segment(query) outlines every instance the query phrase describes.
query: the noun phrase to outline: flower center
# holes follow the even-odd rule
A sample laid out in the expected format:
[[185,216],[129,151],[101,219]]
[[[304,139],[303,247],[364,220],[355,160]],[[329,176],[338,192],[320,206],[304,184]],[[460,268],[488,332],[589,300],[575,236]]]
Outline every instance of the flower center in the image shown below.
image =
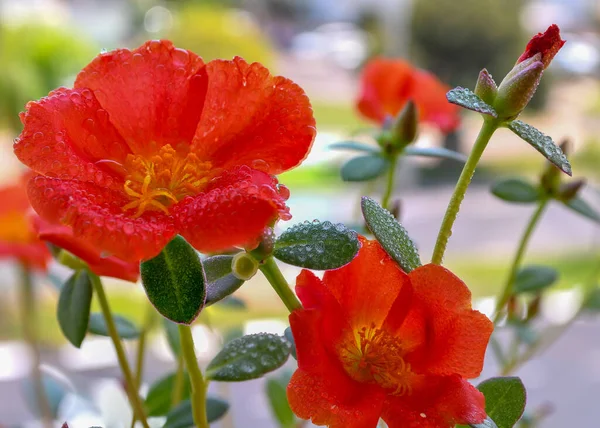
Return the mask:
[[198,194],[204,186],[215,174],[210,162],[201,160],[193,153],[181,154],[167,144],[160,149],[158,153],[149,158],[129,153],[125,162],[127,173],[125,180],[124,191],[133,200],[123,207],[123,211],[138,209],[133,217],[138,217],[147,210],[161,211],[167,214],[169,206],[188,196]]
[[388,390],[393,395],[402,395],[411,393],[410,379],[413,374],[409,365],[403,359],[404,352],[398,339],[387,332],[376,328],[375,324],[353,331],[353,336],[343,343],[340,350],[341,360],[346,371],[353,379],[359,382],[375,383]]

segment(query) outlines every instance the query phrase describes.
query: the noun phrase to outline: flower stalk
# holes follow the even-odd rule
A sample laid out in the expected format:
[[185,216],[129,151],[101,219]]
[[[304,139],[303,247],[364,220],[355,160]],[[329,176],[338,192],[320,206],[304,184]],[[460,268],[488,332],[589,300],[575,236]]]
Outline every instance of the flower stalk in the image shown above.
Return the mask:
[[206,391],[208,386],[204,379],[197,360],[192,333],[189,325],[180,324],[178,325],[181,344],[181,350],[183,358],[188,371],[192,390],[191,402],[192,406],[193,419],[196,427],[201,428],[209,428],[207,419],[206,406]]
[[279,268],[272,257],[268,257],[260,266],[259,268],[290,312],[292,312],[297,309],[301,309],[302,307],[301,303],[293,292]]

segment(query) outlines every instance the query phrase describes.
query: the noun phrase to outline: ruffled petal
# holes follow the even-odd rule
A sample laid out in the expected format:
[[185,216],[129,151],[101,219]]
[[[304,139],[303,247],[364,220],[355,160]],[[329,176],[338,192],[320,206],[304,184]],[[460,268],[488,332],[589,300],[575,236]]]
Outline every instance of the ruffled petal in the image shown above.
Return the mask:
[[64,224],[71,226],[75,237],[98,249],[102,255],[113,255],[127,262],[137,262],[156,256],[175,234],[171,218],[161,213],[147,212],[135,220],[123,213],[122,208],[126,203],[125,196],[121,193],[89,183],[72,180],[62,180],[38,176],[30,180],[28,191],[31,204],[38,214],[49,222]]
[[544,64],[544,68],[548,67],[554,57],[566,42],[561,39],[559,27],[555,24],[553,24],[543,33],[539,33],[536,35],[529,41],[523,54],[518,58],[517,63],[519,63],[540,53],[542,58],[541,59]]
[[447,133],[454,131],[460,124],[460,108],[456,105],[449,102],[446,97],[446,93],[450,90],[450,87],[441,82],[432,74],[423,70],[416,70],[413,77],[413,84],[410,97],[415,103],[418,109],[418,113],[421,121],[436,125],[442,132]]
[[40,241],[28,243],[12,242],[6,242],[0,241],[0,259],[7,258],[15,259],[29,267],[38,269],[44,271],[46,268],[52,256],[44,243]]
[[90,181],[104,187],[122,187],[123,170],[121,166],[130,150],[117,131],[108,120],[108,114],[100,105],[90,90],[60,88],[38,101],[28,103],[25,112],[20,115],[24,126],[23,131],[15,141],[14,148],[15,153],[20,160],[38,173],[57,178]]
[[485,399],[482,393],[461,377],[454,374],[454,376],[425,376],[420,380],[419,385],[415,385],[410,395],[402,396],[388,396],[384,405],[382,417],[387,424],[389,428],[452,428],[457,424],[475,424],[483,422],[486,416],[485,407]]
[[388,255],[377,241],[371,241],[361,238],[362,247],[354,260],[342,268],[328,271],[324,274],[323,281],[339,302],[346,316],[350,321],[353,328],[367,326],[373,323],[378,327],[383,323],[402,287],[411,287],[408,277]]
[[257,63],[249,64],[237,56],[231,61],[218,60],[212,61],[206,65],[209,81],[204,110],[193,143],[193,149],[201,158],[211,160],[215,166],[228,169],[238,165],[247,165],[271,174],[277,174],[296,166],[307,156],[316,134],[315,122],[309,100],[302,89],[290,80],[279,76],[273,77],[266,68]]
[[401,329],[400,336],[420,337],[422,344],[408,359],[416,371],[443,375],[448,374],[458,374],[466,378],[475,378],[481,373],[486,348],[493,329],[493,324],[486,316],[471,308],[471,293],[465,284],[447,269],[437,265],[429,264],[413,270],[409,275],[414,291],[414,304]]
[[78,74],[74,87],[91,89],[102,106],[108,112],[110,120],[119,131],[134,152],[140,154],[153,154],[161,145],[170,144],[175,148],[184,145],[189,147],[200,117],[206,93],[207,80],[202,59],[190,51],[175,48],[170,41],[148,41],[136,50],[120,49],[99,55]]
[[181,235],[200,252],[215,252],[235,246],[243,246],[247,248],[255,248],[264,229],[279,219],[287,220],[291,217],[285,203],[287,192],[279,192],[276,179],[262,172],[245,167],[241,167],[224,174],[211,183],[205,192],[185,199],[171,208],[176,227]]
[[71,228],[67,226],[51,223],[36,215],[33,221],[38,233],[40,239],[51,243],[68,251],[85,262],[94,273],[101,276],[117,278],[132,282],[136,282],[139,277],[139,263],[135,262],[126,262],[114,256],[102,257],[98,248],[91,245],[86,241],[75,237]]

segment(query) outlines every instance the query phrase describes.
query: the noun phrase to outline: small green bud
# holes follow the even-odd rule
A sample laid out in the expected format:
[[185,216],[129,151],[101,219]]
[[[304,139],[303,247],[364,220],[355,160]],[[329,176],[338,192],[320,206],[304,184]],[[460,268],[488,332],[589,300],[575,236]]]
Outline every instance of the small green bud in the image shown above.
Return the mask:
[[392,129],[395,145],[399,146],[403,146],[413,142],[416,139],[418,127],[418,111],[413,101],[409,100],[405,106],[398,115],[393,124]]
[[480,72],[475,88],[474,93],[478,96],[485,102],[492,106],[497,96],[498,88],[493,78],[485,68]]
[[[532,61],[530,59],[516,65],[500,84],[496,98],[493,105],[499,116],[508,120],[516,118],[527,105],[533,96],[539,84],[544,68],[544,64],[540,61]],[[524,67],[523,64],[529,64]]]
[[251,279],[255,275],[258,270],[259,266],[259,262],[253,257],[249,254],[245,252],[240,252],[233,257],[232,262],[232,274],[237,278],[246,281]]

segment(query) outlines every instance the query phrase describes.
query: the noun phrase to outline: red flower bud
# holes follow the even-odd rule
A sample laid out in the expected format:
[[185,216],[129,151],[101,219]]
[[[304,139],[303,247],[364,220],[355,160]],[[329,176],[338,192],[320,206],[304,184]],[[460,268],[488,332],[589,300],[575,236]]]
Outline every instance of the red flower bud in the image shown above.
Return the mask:
[[553,58],[565,43],[565,41],[561,39],[559,27],[555,24],[553,24],[543,33],[539,33],[529,41],[523,54],[518,59],[517,64],[522,62],[538,54],[541,54],[541,60],[544,65],[544,69],[548,67]]
[[[494,106],[499,116],[507,118],[514,118],[525,108],[533,96],[539,84],[544,68],[543,62],[534,59],[532,60],[518,64],[504,79],[498,88],[498,93],[494,103]],[[524,67],[520,64],[527,64]]]

